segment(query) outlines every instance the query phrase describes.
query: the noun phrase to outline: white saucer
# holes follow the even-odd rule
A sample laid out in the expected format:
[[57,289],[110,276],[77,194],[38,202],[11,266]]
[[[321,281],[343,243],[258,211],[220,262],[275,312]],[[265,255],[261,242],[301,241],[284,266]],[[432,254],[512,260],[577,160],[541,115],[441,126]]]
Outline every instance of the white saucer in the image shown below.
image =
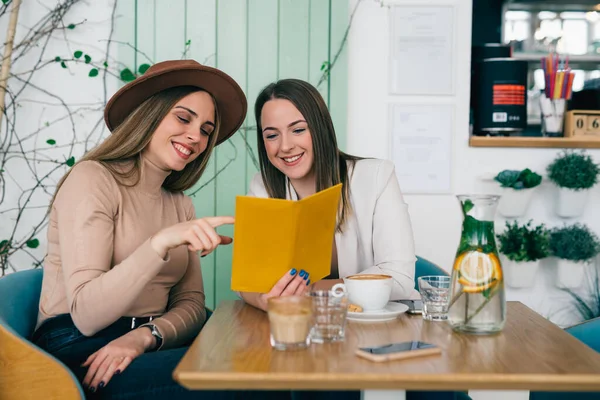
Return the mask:
[[401,314],[407,311],[410,308],[406,305],[401,303],[389,302],[382,310],[361,312],[347,312],[347,319],[351,321],[372,322],[381,322],[393,320],[397,318]]

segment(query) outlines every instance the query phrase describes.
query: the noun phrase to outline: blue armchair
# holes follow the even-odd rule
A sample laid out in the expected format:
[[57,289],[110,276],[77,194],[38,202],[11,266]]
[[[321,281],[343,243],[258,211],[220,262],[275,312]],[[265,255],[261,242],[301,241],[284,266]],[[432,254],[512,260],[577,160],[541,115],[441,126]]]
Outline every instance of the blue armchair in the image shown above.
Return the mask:
[[417,256],[417,260],[415,266],[415,287],[418,291],[418,278],[422,276],[433,275],[442,275],[447,276],[449,275],[445,270],[433,263],[421,257]]
[[[587,345],[595,351],[600,352],[600,317],[598,317],[572,326],[566,329],[566,331]],[[575,400],[585,400],[600,399],[600,393],[596,392],[530,392],[530,400],[560,400],[564,399]]]
[[35,328],[37,319],[43,272],[39,269],[16,272],[0,278],[0,366],[0,391],[3,400],[12,400],[49,398],[72,399],[86,399],[83,391],[78,381],[69,369],[58,360],[31,343],[29,340]]

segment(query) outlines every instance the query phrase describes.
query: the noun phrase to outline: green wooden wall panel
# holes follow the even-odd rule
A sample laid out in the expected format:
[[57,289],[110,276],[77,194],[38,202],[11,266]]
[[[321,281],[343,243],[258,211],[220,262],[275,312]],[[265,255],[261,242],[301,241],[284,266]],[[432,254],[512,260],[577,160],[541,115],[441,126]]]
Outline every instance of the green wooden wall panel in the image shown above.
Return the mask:
[[208,65],[214,67],[215,63],[216,43],[216,29],[215,25],[216,11],[216,0],[185,0],[186,8],[185,19],[186,37],[185,39],[190,41],[189,50],[186,58],[194,59],[202,64]]
[[[217,148],[202,179],[188,194],[196,192],[192,199],[199,217],[215,215],[234,215],[236,195],[246,195],[249,182],[256,172],[256,134],[253,107],[257,94],[266,84],[281,78],[300,78],[317,85],[322,75],[322,62],[332,62],[345,34],[349,15],[348,0],[120,0],[118,4],[115,38],[136,47],[155,62],[171,59],[190,58],[221,69],[231,75],[240,85],[248,97],[249,111],[243,129],[231,139]],[[347,57],[345,49],[340,55],[328,78],[318,88],[329,106],[336,129],[339,145],[344,150],[346,141],[347,77]],[[222,246],[217,251],[201,260],[206,294],[207,306],[213,308],[222,300],[236,297],[230,290],[232,246]],[[117,45],[117,60],[132,70],[148,60],[125,45]],[[217,229],[223,234],[233,234],[232,226]],[[185,44],[189,40],[187,53]]]
[[136,1],[129,0],[127,1],[117,1],[115,13],[116,17],[116,21],[114,31],[114,36],[118,42],[116,46],[116,60],[120,66],[135,69],[136,54],[135,50],[136,42],[135,43],[136,35]]
[[309,53],[308,57],[309,63],[309,72],[308,81],[317,87],[324,98],[326,102],[328,98],[328,80],[326,80],[320,84],[318,84],[323,74],[322,67],[323,63],[328,62],[329,58],[329,42],[328,38],[329,24],[329,1],[317,0],[310,0],[309,37]]
[[[277,79],[278,67],[278,0],[262,0],[258,2],[254,1],[249,3],[248,16],[248,87],[247,94],[249,106],[247,126],[255,128],[256,124],[253,107],[257,96],[264,87]],[[246,171],[247,193],[249,183],[257,171],[258,156],[256,148],[256,129],[248,129],[246,138],[249,150],[246,154]]]
[[309,34],[308,30],[309,26],[309,0],[279,0],[279,79],[288,78],[295,78],[308,80],[309,72]]
[[[186,58],[193,59],[203,64],[214,66],[216,49],[216,31],[214,22],[216,18],[216,0],[186,0],[185,42],[189,41]],[[216,173],[215,156],[210,159],[204,174],[198,183],[188,193],[194,193],[192,199],[198,217],[215,216],[216,200],[215,196],[216,182],[213,178]],[[201,259],[201,265],[204,283],[207,307],[214,308],[216,295],[215,284],[215,261],[216,255],[214,252]]]
[[186,4],[185,0],[170,0],[168,1],[160,0],[156,2],[156,21],[155,25],[156,49],[156,58],[160,61],[172,59],[181,59],[183,54],[186,39],[185,38]]
[[[216,66],[232,76],[247,93],[247,7],[247,0],[228,0],[217,2],[217,41]],[[244,153],[246,149],[243,135],[238,133],[216,150],[216,164],[218,172],[225,168],[217,177],[216,208],[217,215],[234,215],[236,196],[245,194],[246,182],[246,159]],[[232,246],[220,246],[216,251],[216,265],[215,269],[216,279],[216,304],[225,299],[236,298],[235,294],[229,290],[231,279]],[[227,226],[220,229],[223,234],[233,235],[233,227]]]
[[[346,148],[347,105],[348,93],[347,49],[345,45],[336,63],[332,68],[329,81],[329,99],[328,104],[332,117],[339,146],[342,150]],[[331,4],[330,27],[330,44],[329,59],[332,64],[336,54],[342,43],[345,32],[348,26],[349,17],[348,4],[348,0],[329,0]]]
[[136,46],[139,51],[137,55],[133,71],[137,71],[140,65],[145,64],[153,64],[156,60],[156,36],[157,30],[155,25],[156,19],[156,0],[137,0],[137,20],[135,25],[137,45]]

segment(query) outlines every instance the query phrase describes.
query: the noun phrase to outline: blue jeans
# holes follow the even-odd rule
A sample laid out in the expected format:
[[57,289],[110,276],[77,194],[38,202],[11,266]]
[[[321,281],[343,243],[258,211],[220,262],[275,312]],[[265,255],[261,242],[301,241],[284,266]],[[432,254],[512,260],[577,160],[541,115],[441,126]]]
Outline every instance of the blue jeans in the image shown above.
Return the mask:
[[[290,392],[262,392],[254,391],[250,392],[232,391],[189,391],[172,379],[172,373],[187,350],[188,346],[179,348],[161,351],[145,353],[136,358],[121,374],[113,376],[107,386],[94,392],[86,391],[86,398],[91,399],[121,399],[125,400],[142,399],[171,399],[175,400],[198,399],[221,399],[225,400],[242,399],[290,399]],[[122,323],[116,323],[90,337],[84,336],[75,326],[70,316],[66,314],[52,318],[51,329],[47,329],[43,324],[34,336],[34,343],[63,362],[74,374],[81,383],[88,369],[80,366],[89,356],[112,341],[128,332],[127,326]]]

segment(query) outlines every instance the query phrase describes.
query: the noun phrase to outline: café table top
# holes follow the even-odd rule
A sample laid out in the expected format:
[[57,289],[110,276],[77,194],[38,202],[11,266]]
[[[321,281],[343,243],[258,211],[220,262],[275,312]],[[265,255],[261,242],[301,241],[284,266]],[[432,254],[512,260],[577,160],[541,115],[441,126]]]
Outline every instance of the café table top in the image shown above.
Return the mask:
[[[494,335],[468,335],[454,332],[447,323],[425,321],[419,316],[403,314],[393,321],[373,323],[349,321],[346,328],[346,340],[340,343],[312,344],[307,350],[284,352],[272,349],[269,342],[269,323],[266,313],[240,301],[224,301],[218,307],[174,371],[174,378],[185,387],[192,389],[348,389],[475,390],[600,391],[600,355],[568,333],[519,302],[507,302],[507,322],[502,332]],[[442,354],[411,359],[379,363],[360,358],[355,355],[356,348],[415,340],[432,343],[441,347]]]

